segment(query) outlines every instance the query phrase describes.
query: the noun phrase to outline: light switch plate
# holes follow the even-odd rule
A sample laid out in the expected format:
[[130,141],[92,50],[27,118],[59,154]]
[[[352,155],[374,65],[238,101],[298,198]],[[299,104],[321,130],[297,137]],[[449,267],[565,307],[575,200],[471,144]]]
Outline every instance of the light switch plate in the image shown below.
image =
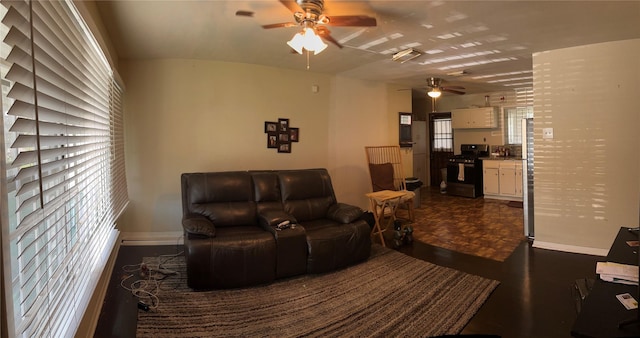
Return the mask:
[[543,131],[543,139],[553,139],[553,128],[543,128],[542,133]]

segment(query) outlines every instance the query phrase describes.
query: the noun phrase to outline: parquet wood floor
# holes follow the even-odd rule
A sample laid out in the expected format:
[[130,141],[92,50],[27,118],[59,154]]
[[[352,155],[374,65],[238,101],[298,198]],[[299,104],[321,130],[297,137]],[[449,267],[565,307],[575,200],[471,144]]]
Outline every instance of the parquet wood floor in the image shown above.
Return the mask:
[[[412,225],[414,229],[413,237],[417,240],[435,246],[471,255],[487,258],[498,261],[504,261],[520,243],[528,239],[524,236],[523,223],[523,209],[509,206],[509,201],[486,199],[482,197],[476,198],[470,198],[441,194],[438,189],[426,187],[421,190],[421,205],[419,209],[414,209],[415,221]],[[387,231],[387,237],[391,232]]]

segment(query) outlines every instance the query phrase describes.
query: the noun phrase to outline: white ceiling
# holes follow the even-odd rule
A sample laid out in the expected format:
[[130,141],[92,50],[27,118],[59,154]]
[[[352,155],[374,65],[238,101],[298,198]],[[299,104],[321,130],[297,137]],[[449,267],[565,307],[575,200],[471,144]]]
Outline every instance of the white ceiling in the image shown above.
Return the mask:
[[[567,47],[640,37],[640,1],[401,1],[389,0],[345,1],[325,0],[325,15],[368,15],[377,18],[377,27],[329,27],[334,38],[344,45],[342,49],[331,44],[322,54],[309,56],[310,71],[344,75],[361,79],[395,83],[414,88],[425,87],[427,77],[442,77],[446,85],[463,85],[468,93],[495,91],[530,86],[532,82],[532,53]],[[276,67],[305,70],[307,65],[306,55],[293,54],[286,43],[299,29],[295,27],[264,30],[260,25],[293,21],[293,14],[277,0],[231,1],[211,0],[207,1],[123,0],[97,2],[101,15],[121,59],[187,58],[216,60],[256,64]],[[427,53],[405,64],[391,61],[392,53],[411,47]],[[254,17],[235,16],[237,10],[253,11]],[[446,74],[462,70],[469,74],[457,77]]]

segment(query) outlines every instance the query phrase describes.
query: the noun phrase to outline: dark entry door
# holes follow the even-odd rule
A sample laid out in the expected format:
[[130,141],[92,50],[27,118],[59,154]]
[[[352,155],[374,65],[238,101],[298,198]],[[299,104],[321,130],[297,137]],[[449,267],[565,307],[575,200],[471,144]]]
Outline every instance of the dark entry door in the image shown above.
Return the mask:
[[444,179],[442,173],[446,171],[449,157],[453,156],[453,132],[451,126],[451,113],[429,113],[430,155],[430,182],[431,186],[439,186],[441,181]]

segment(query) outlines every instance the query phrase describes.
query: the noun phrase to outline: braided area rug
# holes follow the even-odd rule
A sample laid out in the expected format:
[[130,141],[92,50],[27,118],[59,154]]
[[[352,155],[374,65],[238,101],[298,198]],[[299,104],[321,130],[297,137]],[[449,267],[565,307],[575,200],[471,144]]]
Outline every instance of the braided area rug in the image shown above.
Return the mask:
[[[420,336],[425,337],[449,334],[458,334],[487,299],[499,282],[432,264],[374,244],[370,258],[365,262],[331,273],[301,276],[278,281],[269,285],[238,289],[195,292],[186,286],[184,256],[179,256],[169,264],[182,274],[164,280],[157,295],[159,300],[158,307],[147,312],[139,311],[136,337],[289,337],[298,336],[325,337],[329,336],[352,337]],[[150,264],[157,263],[158,258],[144,258]]]

